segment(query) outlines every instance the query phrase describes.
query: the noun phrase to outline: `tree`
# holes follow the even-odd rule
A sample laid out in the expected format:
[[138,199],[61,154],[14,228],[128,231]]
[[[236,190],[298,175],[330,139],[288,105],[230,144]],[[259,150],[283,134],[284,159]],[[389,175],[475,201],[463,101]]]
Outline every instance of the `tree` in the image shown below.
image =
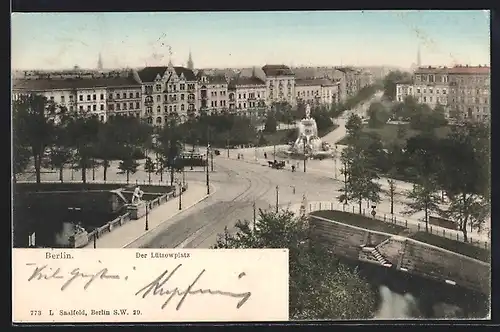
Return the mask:
[[275,114],[271,113],[269,113],[266,119],[266,121],[264,127],[264,132],[268,133],[272,133],[276,132],[277,124],[277,122]]
[[371,104],[367,112],[369,117],[368,124],[369,128],[379,128],[386,124],[389,119],[390,115],[386,110],[382,103],[378,102],[376,102]]
[[13,112],[12,117],[12,136],[13,158],[13,181],[16,182],[16,175],[24,172],[29,164],[30,158],[31,153],[28,147],[23,144],[27,143],[22,141],[23,138],[22,131],[23,130],[21,120],[18,112]]
[[215,249],[247,248],[289,248],[289,310],[291,319],[297,320],[312,319],[353,319],[372,318],[375,308],[375,295],[370,286],[359,274],[357,270],[349,268],[342,264],[319,244],[311,240],[309,228],[305,218],[294,217],[292,213],[287,211],[278,213],[260,211],[257,227],[251,227],[248,221],[239,221],[236,225],[236,232],[231,234],[225,229],[224,234],[219,234]]
[[156,169],[156,174],[159,174],[160,176],[160,182],[164,181],[163,180],[163,176],[164,170],[166,164],[166,160],[162,156],[158,156],[157,161],[156,159],[157,165]]
[[411,82],[411,73],[402,72],[397,70],[398,71],[391,71],[384,79],[383,84],[384,96],[391,101],[395,100],[396,94],[396,83],[402,83]]
[[356,114],[352,114],[349,118],[345,126],[346,129],[349,137],[354,140],[358,137],[359,137],[362,129],[362,122],[361,118],[357,115]]
[[359,209],[359,213],[362,214],[362,203],[364,199],[370,202],[378,203],[380,199],[381,186],[375,180],[379,180],[379,177],[371,166],[370,161],[366,154],[359,146],[350,145],[342,151],[341,160],[345,168],[342,173],[346,176],[346,184],[344,188],[339,190],[343,193],[338,196],[339,201],[344,202],[353,199],[358,202]]
[[437,190],[437,185],[434,179],[427,177],[421,179],[419,182],[414,184],[412,190],[406,195],[410,199],[414,201],[407,203],[407,209],[402,213],[409,215],[415,214],[417,212],[424,211],[424,219],[426,226],[426,232],[428,232],[428,218],[430,213],[434,212],[441,213],[438,203],[440,199],[439,195],[436,194]]
[[485,221],[489,212],[491,183],[490,168],[489,129],[478,124],[469,124],[456,129],[446,138],[441,141],[441,160],[439,176],[440,185],[444,188],[451,202],[447,210],[443,211],[442,215],[451,219],[457,223],[464,236],[464,241],[467,241],[467,228],[469,224],[479,229]]
[[82,182],[86,184],[86,172],[92,165],[93,153],[94,153],[100,122],[96,116],[92,115],[73,117],[67,125],[67,129],[69,133],[69,145],[76,150],[76,156],[77,167],[81,170]]
[[170,170],[170,184],[173,185],[174,176],[177,158],[178,158],[182,151],[181,136],[181,130],[177,125],[176,120],[170,119],[164,126],[159,134],[158,140],[160,144],[159,150],[166,162],[165,164]]
[[406,125],[402,124],[398,124],[397,129],[397,138],[401,140],[405,138],[406,137],[408,133],[408,129]]
[[22,95],[18,100],[13,101],[14,128],[17,147],[21,149],[16,153],[20,167],[24,163],[23,149],[29,146],[34,162],[37,183],[41,183],[41,161],[47,147],[52,143],[55,125],[60,115],[64,113],[66,109],[58,106],[54,103],[49,101],[43,96],[35,94]]
[[122,160],[120,162],[118,167],[121,172],[126,174],[126,179],[127,185],[129,182],[129,176],[131,172],[133,174],[137,172],[137,167],[140,165],[130,156],[124,156]]
[[145,163],[144,167],[146,172],[148,173],[148,180],[150,184],[151,182],[151,173],[155,172],[156,170],[155,164],[154,163],[150,157],[147,157]]

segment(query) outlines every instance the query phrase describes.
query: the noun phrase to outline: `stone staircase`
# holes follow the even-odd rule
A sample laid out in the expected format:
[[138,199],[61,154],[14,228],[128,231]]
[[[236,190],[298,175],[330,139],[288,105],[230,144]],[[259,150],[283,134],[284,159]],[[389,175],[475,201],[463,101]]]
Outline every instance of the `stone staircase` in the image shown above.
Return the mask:
[[391,263],[379,252],[377,248],[374,247],[362,246],[362,251],[366,254],[372,258],[367,258],[371,261],[375,261],[379,263],[381,265],[385,267],[392,267],[392,263]]

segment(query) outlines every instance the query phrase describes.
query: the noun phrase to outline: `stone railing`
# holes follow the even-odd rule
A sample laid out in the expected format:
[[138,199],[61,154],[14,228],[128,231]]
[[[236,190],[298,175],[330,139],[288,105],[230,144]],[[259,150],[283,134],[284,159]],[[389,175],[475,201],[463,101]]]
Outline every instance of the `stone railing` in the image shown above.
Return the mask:
[[[361,215],[381,221],[401,226],[412,231],[425,231],[425,222],[421,220],[417,220],[396,214],[377,214],[373,217],[370,208],[362,208]],[[359,214],[359,207],[348,204],[346,205],[338,202],[324,201],[307,202],[306,213],[310,213],[315,211],[334,210]],[[458,241],[464,241],[463,232],[429,224],[429,233]],[[468,234],[468,244],[487,249],[491,249],[491,243],[490,239],[474,234]],[[301,204],[297,203],[298,204],[289,205],[289,209],[295,213],[299,213]]]
[[[128,212],[108,222],[102,226],[94,230],[88,234],[86,243],[80,244],[79,243],[78,247],[84,246],[90,242],[98,239],[103,235],[112,231],[114,228],[119,227],[131,220],[134,220],[132,212]],[[150,201],[146,201],[145,203],[150,211],[173,198],[177,196],[174,190],[173,192],[166,193]],[[185,192],[188,188],[187,184],[181,189]]]

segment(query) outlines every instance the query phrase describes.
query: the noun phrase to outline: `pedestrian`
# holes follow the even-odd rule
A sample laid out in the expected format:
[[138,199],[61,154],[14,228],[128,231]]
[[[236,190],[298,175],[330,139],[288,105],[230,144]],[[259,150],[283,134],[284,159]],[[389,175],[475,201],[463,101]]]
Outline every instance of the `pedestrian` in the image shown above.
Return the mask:
[[295,165],[292,165],[291,168],[292,168],[292,172],[295,172]]
[[264,152],[264,158],[267,159],[267,154],[268,153]]

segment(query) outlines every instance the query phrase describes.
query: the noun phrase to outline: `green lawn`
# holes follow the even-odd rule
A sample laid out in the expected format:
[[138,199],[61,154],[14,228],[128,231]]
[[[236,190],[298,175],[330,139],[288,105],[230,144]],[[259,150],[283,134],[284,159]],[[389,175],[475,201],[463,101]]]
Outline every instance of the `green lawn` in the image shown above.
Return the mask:
[[[397,134],[398,130],[398,125],[394,124],[386,124],[380,128],[369,128],[366,126],[363,128],[363,132],[370,133],[374,132],[379,134],[384,145],[385,146],[391,143],[397,142],[400,144],[404,144],[408,138],[418,135],[421,131],[408,128],[405,138],[399,139]],[[446,137],[451,130],[449,126],[445,126],[434,129],[435,133],[438,138],[442,138]],[[345,137],[337,144],[346,145],[347,143],[347,137]]]
[[325,211],[316,211],[311,213],[311,215],[325,218],[333,220],[338,222],[347,224],[375,231],[383,232],[396,235],[401,233],[405,228],[401,226],[388,223],[364,216],[347,212],[331,210]]
[[467,243],[462,242],[432,234],[424,232],[418,232],[410,236],[410,238],[451,251],[473,258],[489,263],[490,261],[491,251],[487,249],[478,247]]

